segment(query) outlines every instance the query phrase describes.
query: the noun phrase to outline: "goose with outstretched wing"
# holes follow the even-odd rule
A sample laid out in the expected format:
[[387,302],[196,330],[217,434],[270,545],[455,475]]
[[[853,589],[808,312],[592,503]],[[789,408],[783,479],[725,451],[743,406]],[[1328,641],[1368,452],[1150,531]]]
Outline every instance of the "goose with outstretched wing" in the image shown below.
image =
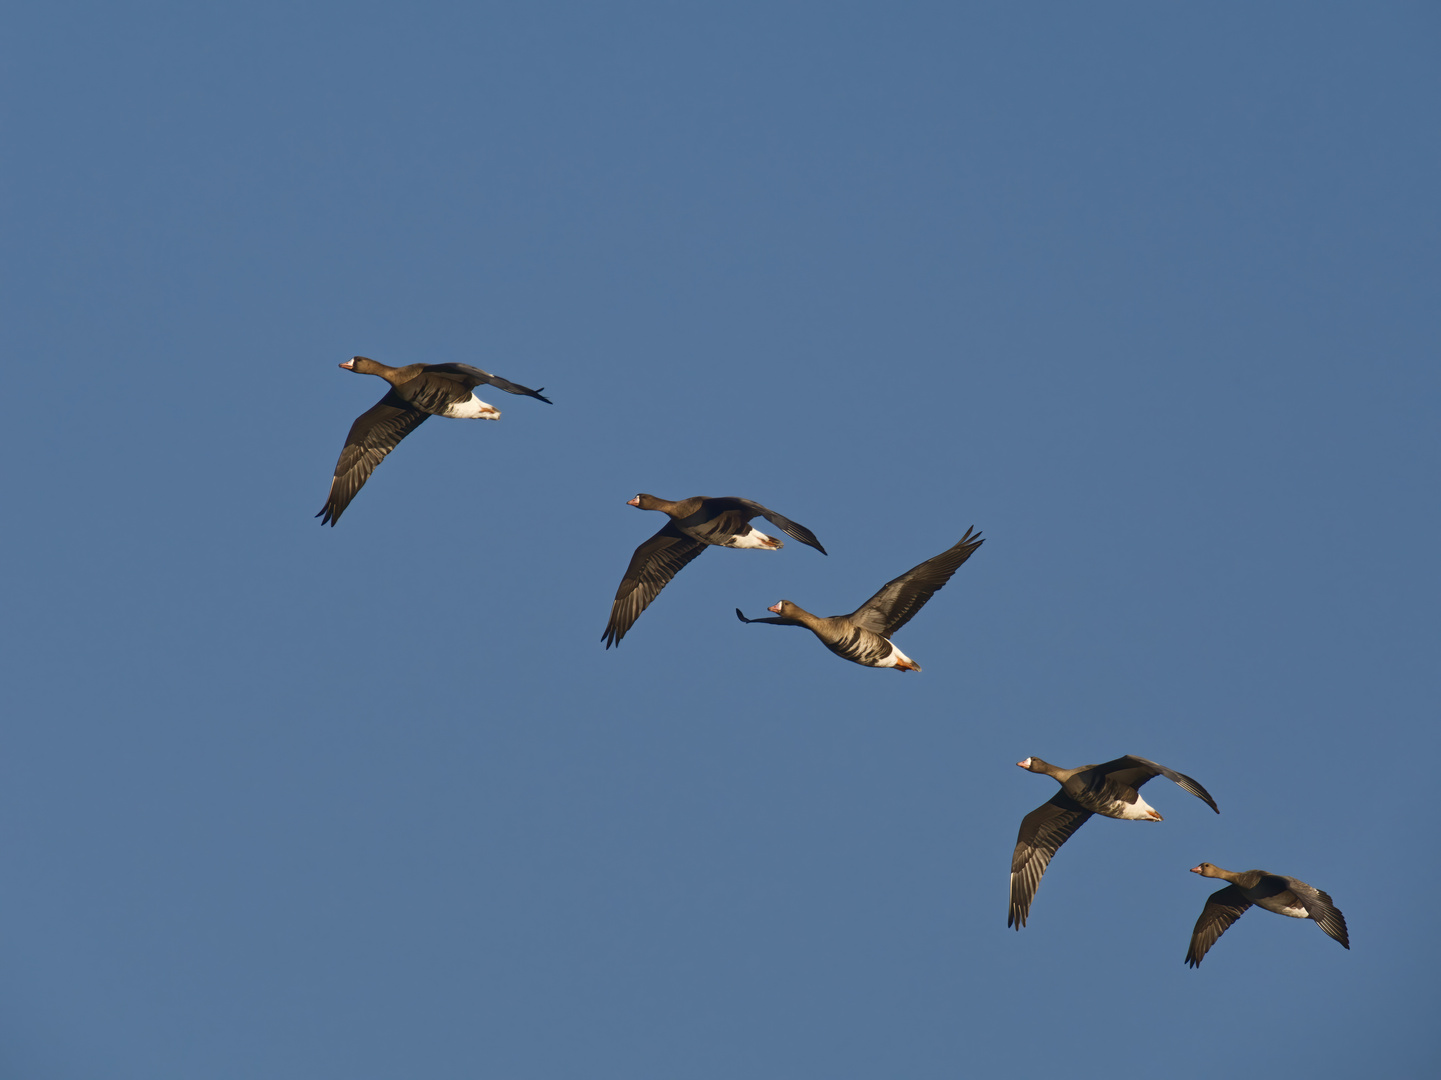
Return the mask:
[[532,397],[550,404],[550,400],[539,393],[464,363],[414,364],[396,369],[359,355],[338,365],[345,370],[382,377],[392,386],[383,398],[354,421],[337,463],[326,503],[316,516],[333,526],[381,461],[407,436],[432,415],[461,419],[499,419],[501,412],[472,393],[476,386],[488,384],[508,393]]
[[799,626],[810,629],[830,651],[847,660],[865,666],[920,672],[921,668],[890,640],[951,578],[959,567],[978,549],[984,540],[972,528],[952,547],[889,582],[859,608],[848,615],[819,617],[784,599],[767,609],[777,614],[775,618],[748,618],[737,608],[736,613],[741,622]]

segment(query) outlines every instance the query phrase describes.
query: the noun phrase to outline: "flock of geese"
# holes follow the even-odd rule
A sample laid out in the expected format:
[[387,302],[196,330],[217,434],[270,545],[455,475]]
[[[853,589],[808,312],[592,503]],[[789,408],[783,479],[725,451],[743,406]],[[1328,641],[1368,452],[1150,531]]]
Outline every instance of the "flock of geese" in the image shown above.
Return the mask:
[[[481,384],[551,403],[542,393],[461,363],[391,367],[358,355],[338,365],[345,370],[382,377],[391,387],[380,401],[354,421],[338,460],[327,499],[317,517],[333,526],[386,454],[430,416],[470,419],[499,419],[500,411],[474,395]],[[1220,813],[1215,800],[1197,780],[1144,758],[1127,755],[1102,764],[1065,769],[1031,756],[1016,764],[1025,770],[1048,775],[1061,785],[1056,795],[1023,818],[1012,859],[1008,926],[1024,927],[1043,873],[1059,848],[1093,814],[1129,821],[1161,821],[1163,817],[1140,797],[1139,788],[1158,775],[1170,780]],[[636,549],[619,585],[602,639],[608,649],[619,642],[672,578],[709,546],[765,550],[778,550],[784,542],[752,527],[751,521],[761,516],[786,535],[825,554],[825,549],[809,529],[749,499],[695,497],[675,502],[639,493],[627,505],[666,514],[668,521]],[[805,627],[837,656],[860,665],[918,672],[922,669],[890,640],[984,542],[970,528],[956,544],[892,580],[852,613],[821,618],[785,599],[768,608],[776,617],[752,619],[735,610],[741,622]],[[1346,922],[1329,895],[1296,878],[1260,870],[1228,871],[1204,861],[1191,872],[1228,882],[1209,896],[1195,925],[1185,962],[1195,968],[1222,933],[1252,905],[1278,914],[1315,921],[1325,933],[1349,949]]]

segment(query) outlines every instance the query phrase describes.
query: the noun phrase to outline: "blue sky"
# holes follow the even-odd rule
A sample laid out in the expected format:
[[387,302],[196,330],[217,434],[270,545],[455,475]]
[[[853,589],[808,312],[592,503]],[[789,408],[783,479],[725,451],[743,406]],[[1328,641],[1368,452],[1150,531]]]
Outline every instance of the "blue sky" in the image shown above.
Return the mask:
[[[4,320],[8,374],[2,817],[6,922],[0,1072],[17,1077],[919,1078],[991,1075],[1112,1075],[1116,1062],[1178,1078],[1213,1074],[1220,1059],[1332,1078],[1436,1069],[1433,786],[1438,690],[1438,287],[1437,10],[1431,5],[291,4],[57,4],[11,12],[4,37]],[[357,352],[391,363],[463,361],[546,391],[554,406],[499,394],[500,423],[431,421],[385,461],[333,531],[315,522],[347,427],[385,388],[335,366]],[[615,651],[598,641],[626,560],[662,520],[623,505],[636,492],[750,496],[810,527],[829,551],[710,552],[678,576]],[[1222,815],[1161,780],[1145,790],[1162,826],[1094,820],[1052,862],[1022,934],[1005,928],[1007,870],[1019,820],[1055,788],[1012,764],[1030,754],[1070,766],[1130,752],[1200,779]],[[823,615],[847,610],[975,525],[988,541],[897,638],[921,676],[845,665],[802,631],[738,624],[783,596]],[[1295,874],[1330,892],[1351,926],[1349,953],[1302,922],[1248,913],[1193,972],[1181,960],[1210,883],[1185,872],[1199,861]]]

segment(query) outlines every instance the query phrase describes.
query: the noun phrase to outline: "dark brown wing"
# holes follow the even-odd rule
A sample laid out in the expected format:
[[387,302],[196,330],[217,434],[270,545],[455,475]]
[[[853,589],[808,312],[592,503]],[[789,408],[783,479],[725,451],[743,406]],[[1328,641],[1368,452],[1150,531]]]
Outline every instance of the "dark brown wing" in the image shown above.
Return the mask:
[[1344,917],[1327,893],[1315,888],[1307,883],[1291,877],[1285,877],[1288,888],[1306,907],[1310,918],[1317,922],[1326,933],[1349,950],[1349,937]]
[[483,384],[492,385],[501,390],[513,394],[534,397],[546,403],[553,403],[537,390],[533,390],[491,374],[471,365],[459,363],[425,365],[423,372],[454,379],[465,384],[468,390]]
[[412,408],[392,389],[373,407],[355,420],[339,457],[326,503],[316,516],[333,526],[382,459],[405,437],[426,420],[429,414]]
[[1026,924],[1030,906],[1049,861],[1060,847],[1093,814],[1059,791],[1053,798],[1023,818],[1013,856],[1010,883],[1010,903],[1007,925],[1019,929]]
[[732,497],[706,499],[706,508],[713,511],[734,513],[742,516],[747,522],[756,516],[762,516],[791,537],[814,548],[824,554],[828,554],[812,532],[808,529],[758,503],[748,499]]
[[1112,781],[1138,790],[1148,780],[1158,775],[1173,781],[1184,790],[1205,802],[1218,814],[1220,809],[1205,788],[1192,778],[1149,760],[1132,755],[1128,755],[1091,768],[1093,772],[1104,775]]
[[1237,920],[1251,905],[1237,885],[1232,884],[1215,892],[1209,896],[1195,925],[1185,963],[1191,967],[1198,967],[1203,957],[1229,926]]
[[947,583],[959,567],[984,541],[978,535],[972,540],[972,527],[956,545],[915,567],[886,585],[849,617],[855,624],[887,638],[903,627],[937,591]]
[[602,638],[608,648],[619,643],[640,615],[677,573],[704,550],[706,545],[679,532],[672,523],[668,523],[636,549],[617,591],[608,623]]

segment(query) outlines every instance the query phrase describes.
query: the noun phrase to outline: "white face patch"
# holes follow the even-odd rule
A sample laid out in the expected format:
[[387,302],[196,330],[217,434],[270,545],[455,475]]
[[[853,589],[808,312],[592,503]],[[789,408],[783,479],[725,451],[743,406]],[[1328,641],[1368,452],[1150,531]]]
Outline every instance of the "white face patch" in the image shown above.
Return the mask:
[[472,393],[467,399],[450,404],[441,415],[451,418],[498,420],[502,414],[499,410],[478,398]]

